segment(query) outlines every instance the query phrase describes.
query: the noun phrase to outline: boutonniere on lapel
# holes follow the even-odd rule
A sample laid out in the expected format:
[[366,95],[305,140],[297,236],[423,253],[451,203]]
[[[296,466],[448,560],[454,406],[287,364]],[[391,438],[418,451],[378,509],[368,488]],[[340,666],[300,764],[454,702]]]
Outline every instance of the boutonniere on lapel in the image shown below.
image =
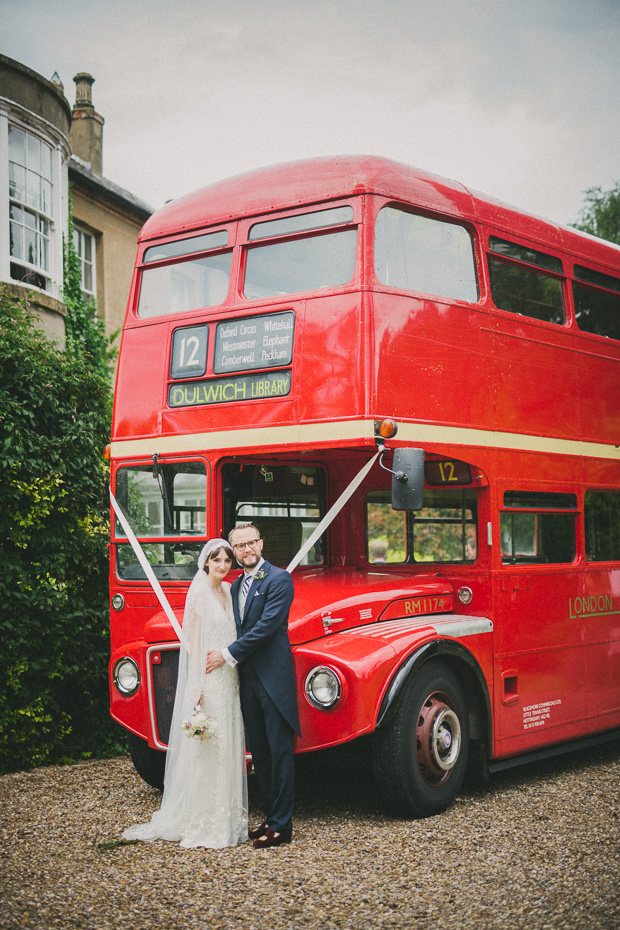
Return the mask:
[[265,570],[261,569],[256,573],[255,578],[258,582],[265,578],[267,573]]

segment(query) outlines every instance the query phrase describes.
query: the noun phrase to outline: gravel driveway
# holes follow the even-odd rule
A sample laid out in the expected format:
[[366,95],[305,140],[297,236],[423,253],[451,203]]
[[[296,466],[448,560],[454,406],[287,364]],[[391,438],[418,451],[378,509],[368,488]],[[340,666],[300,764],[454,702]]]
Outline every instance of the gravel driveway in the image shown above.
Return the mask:
[[[295,832],[293,845],[258,852],[249,844],[228,851],[186,850],[167,843],[116,845],[122,830],[131,823],[148,819],[161,797],[138,778],[127,758],[34,770],[0,777],[0,928],[123,928],[138,930],[217,927],[249,930],[395,928],[486,928],[582,930],[620,927],[620,745],[615,745],[495,775],[486,789],[464,794],[446,814],[422,821],[393,820],[381,814],[366,765],[345,768],[339,756],[304,761],[298,766]],[[259,818],[254,789],[251,785],[252,822]]]

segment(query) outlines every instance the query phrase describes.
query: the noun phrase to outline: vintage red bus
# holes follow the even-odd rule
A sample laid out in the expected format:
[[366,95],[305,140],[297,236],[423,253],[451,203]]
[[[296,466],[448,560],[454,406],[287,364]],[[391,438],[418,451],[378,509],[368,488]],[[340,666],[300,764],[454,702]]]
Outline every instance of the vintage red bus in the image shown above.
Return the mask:
[[[349,497],[294,570],[295,594],[290,620],[302,729],[299,754],[364,739],[386,808],[409,816],[444,810],[459,791],[468,763],[480,772],[619,735],[620,719],[620,248],[519,211],[445,179],[374,156],[318,159],[263,169],[207,187],[159,209],[142,229],[119,359],[111,449],[112,489],[179,621],[198,552],[208,537],[226,535],[237,522],[255,521],[262,531],[265,558],[285,568],[347,487]],[[113,521],[111,552],[111,713],[126,730],[137,771],[153,785],[161,784],[175,683],[178,640],[118,519]],[[419,500],[393,503],[394,474],[404,468]],[[364,472],[380,448],[385,453]]]

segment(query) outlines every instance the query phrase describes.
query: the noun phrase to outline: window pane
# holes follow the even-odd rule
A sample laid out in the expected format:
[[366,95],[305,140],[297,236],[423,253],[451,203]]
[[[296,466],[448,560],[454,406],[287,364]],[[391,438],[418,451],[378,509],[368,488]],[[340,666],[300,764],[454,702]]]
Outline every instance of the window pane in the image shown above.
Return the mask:
[[366,497],[367,557],[370,563],[383,560],[389,563],[416,562],[471,562],[477,558],[477,501],[475,490],[447,490],[424,490],[423,508],[416,512],[394,511],[391,506],[391,492],[387,490],[370,492]]
[[406,530],[406,512],[393,510],[391,504],[391,491],[375,491],[367,494],[366,499],[366,532],[367,554],[368,561],[374,564],[379,563],[400,563],[405,562],[407,553]]
[[144,263],[154,262],[203,251],[224,247],[228,245],[228,232],[224,230],[218,232],[171,242],[149,248],[145,252],[143,258]]
[[305,214],[259,223],[252,226],[249,235],[249,240],[254,240],[317,228],[337,225],[350,222],[353,218],[353,210],[351,206],[342,206],[342,207]]
[[[176,543],[148,543],[141,546],[148,562],[152,567],[155,575],[159,580],[191,580],[197,572],[197,560],[205,541],[197,543],[184,541]],[[131,546],[127,545],[116,545],[116,573],[118,577],[127,580],[146,580],[146,575]]]
[[9,157],[11,161],[17,162],[21,165],[25,166],[26,162],[26,134],[21,130],[13,126],[9,126]]
[[530,491],[511,491],[504,492],[504,507],[527,509],[544,509],[548,510],[555,509],[577,509],[577,495],[570,493],[542,492]]
[[36,234],[34,230],[25,227],[24,233],[25,247],[25,254],[24,256],[25,260],[34,265],[38,264],[37,263]]
[[503,563],[569,563],[574,561],[576,550],[576,518],[574,514],[560,513],[528,513],[502,512],[500,516],[500,526],[502,559]]
[[21,259],[23,258],[22,227],[16,223],[12,222],[10,224],[10,254],[15,257]]
[[488,260],[492,295],[495,306],[500,309],[556,324],[563,324],[565,320],[560,279],[552,277],[522,266],[498,260],[489,255]]
[[[158,463],[158,477],[154,475],[153,466],[140,466],[119,469],[116,478],[116,497],[137,537],[149,537],[189,535],[203,535],[206,531],[206,471],[203,463],[193,462],[179,463]],[[115,527],[117,538],[125,535],[119,523]]]
[[247,251],[244,290],[245,298],[257,298],[294,293],[344,285],[350,281],[354,273],[357,230],[352,229],[340,232],[252,248]]
[[27,164],[29,169],[40,174],[41,172],[41,145],[39,139],[32,135],[28,134],[27,139],[27,144],[28,148],[27,155]]
[[41,209],[41,181],[40,176],[29,170],[27,172],[27,190],[26,203],[36,209]]
[[378,279],[384,284],[418,292],[471,302],[478,301],[478,291],[472,240],[469,232],[464,227],[411,213],[392,207],[385,207],[380,212],[377,219],[375,234],[375,268]]
[[43,236],[38,236],[39,244],[39,258],[38,265],[45,270],[48,270],[48,240]]
[[490,237],[489,242],[490,250],[514,259],[536,265],[542,268],[556,272],[561,274],[563,270],[562,263],[559,258],[532,249],[525,246],[499,239],[495,237]]
[[214,255],[194,260],[156,268],[145,269],[142,273],[142,278],[138,310],[138,315],[143,318],[186,312],[190,310],[221,305],[228,294],[232,253]]
[[9,165],[9,196],[21,201],[25,201],[26,173],[25,168],[10,162]]
[[574,274],[576,278],[587,283],[593,284],[606,289],[620,293],[620,279],[594,270],[583,266],[574,265]]
[[[262,464],[225,464],[222,470],[222,484],[224,491],[225,535],[236,525],[251,522],[257,525],[264,541],[263,556],[278,566],[285,567],[313,532],[325,513],[325,478],[323,470],[313,466],[301,465],[280,466],[267,461]],[[325,562],[324,536],[313,546],[302,561],[301,565],[317,565]]]
[[474,490],[453,491],[425,490],[422,510],[411,514],[413,529],[413,561],[418,562],[461,562],[475,558],[475,547],[477,520],[477,499]]
[[577,325],[583,331],[620,340],[620,296],[609,292],[596,290],[573,282],[573,293]]
[[49,215],[51,215],[52,210],[51,190],[52,192],[51,184],[45,180],[41,180],[41,211]]
[[41,145],[41,175],[49,181],[52,179],[51,162],[51,148],[43,142]]
[[620,561],[620,492],[609,492],[587,491],[585,497],[585,522],[586,556],[589,561]]

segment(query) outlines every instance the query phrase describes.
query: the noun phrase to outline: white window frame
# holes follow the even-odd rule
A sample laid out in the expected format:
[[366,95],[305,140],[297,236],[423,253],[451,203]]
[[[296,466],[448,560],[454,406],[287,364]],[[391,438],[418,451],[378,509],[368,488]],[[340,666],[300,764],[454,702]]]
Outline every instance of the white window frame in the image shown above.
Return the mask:
[[[80,284],[83,296],[85,300],[92,299],[96,299],[97,294],[96,279],[96,249],[97,243],[96,236],[91,232],[78,223],[74,222],[74,244],[80,264]],[[88,242],[90,245],[90,261],[87,256],[88,249],[86,247]],[[88,286],[88,271],[90,271],[90,286]]]
[[[63,264],[63,237],[66,233],[68,222],[68,166],[70,151],[67,138],[54,125],[7,98],[0,97],[0,280],[12,285],[20,285],[20,281],[11,277],[11,264],[16,263],[46,278],[46,288],[41,288],[29,283],[23,285],[30,290],[48,295],[62,302]],[[25,204],[26,209],[44,217],[48,223],[48,268],[44,270],[23,260],[10,257],[10,235],[9,202],[19,202],[9,196],[9,125],[24,131],[46,143],[51,149],[51,202],[45,214]]]

